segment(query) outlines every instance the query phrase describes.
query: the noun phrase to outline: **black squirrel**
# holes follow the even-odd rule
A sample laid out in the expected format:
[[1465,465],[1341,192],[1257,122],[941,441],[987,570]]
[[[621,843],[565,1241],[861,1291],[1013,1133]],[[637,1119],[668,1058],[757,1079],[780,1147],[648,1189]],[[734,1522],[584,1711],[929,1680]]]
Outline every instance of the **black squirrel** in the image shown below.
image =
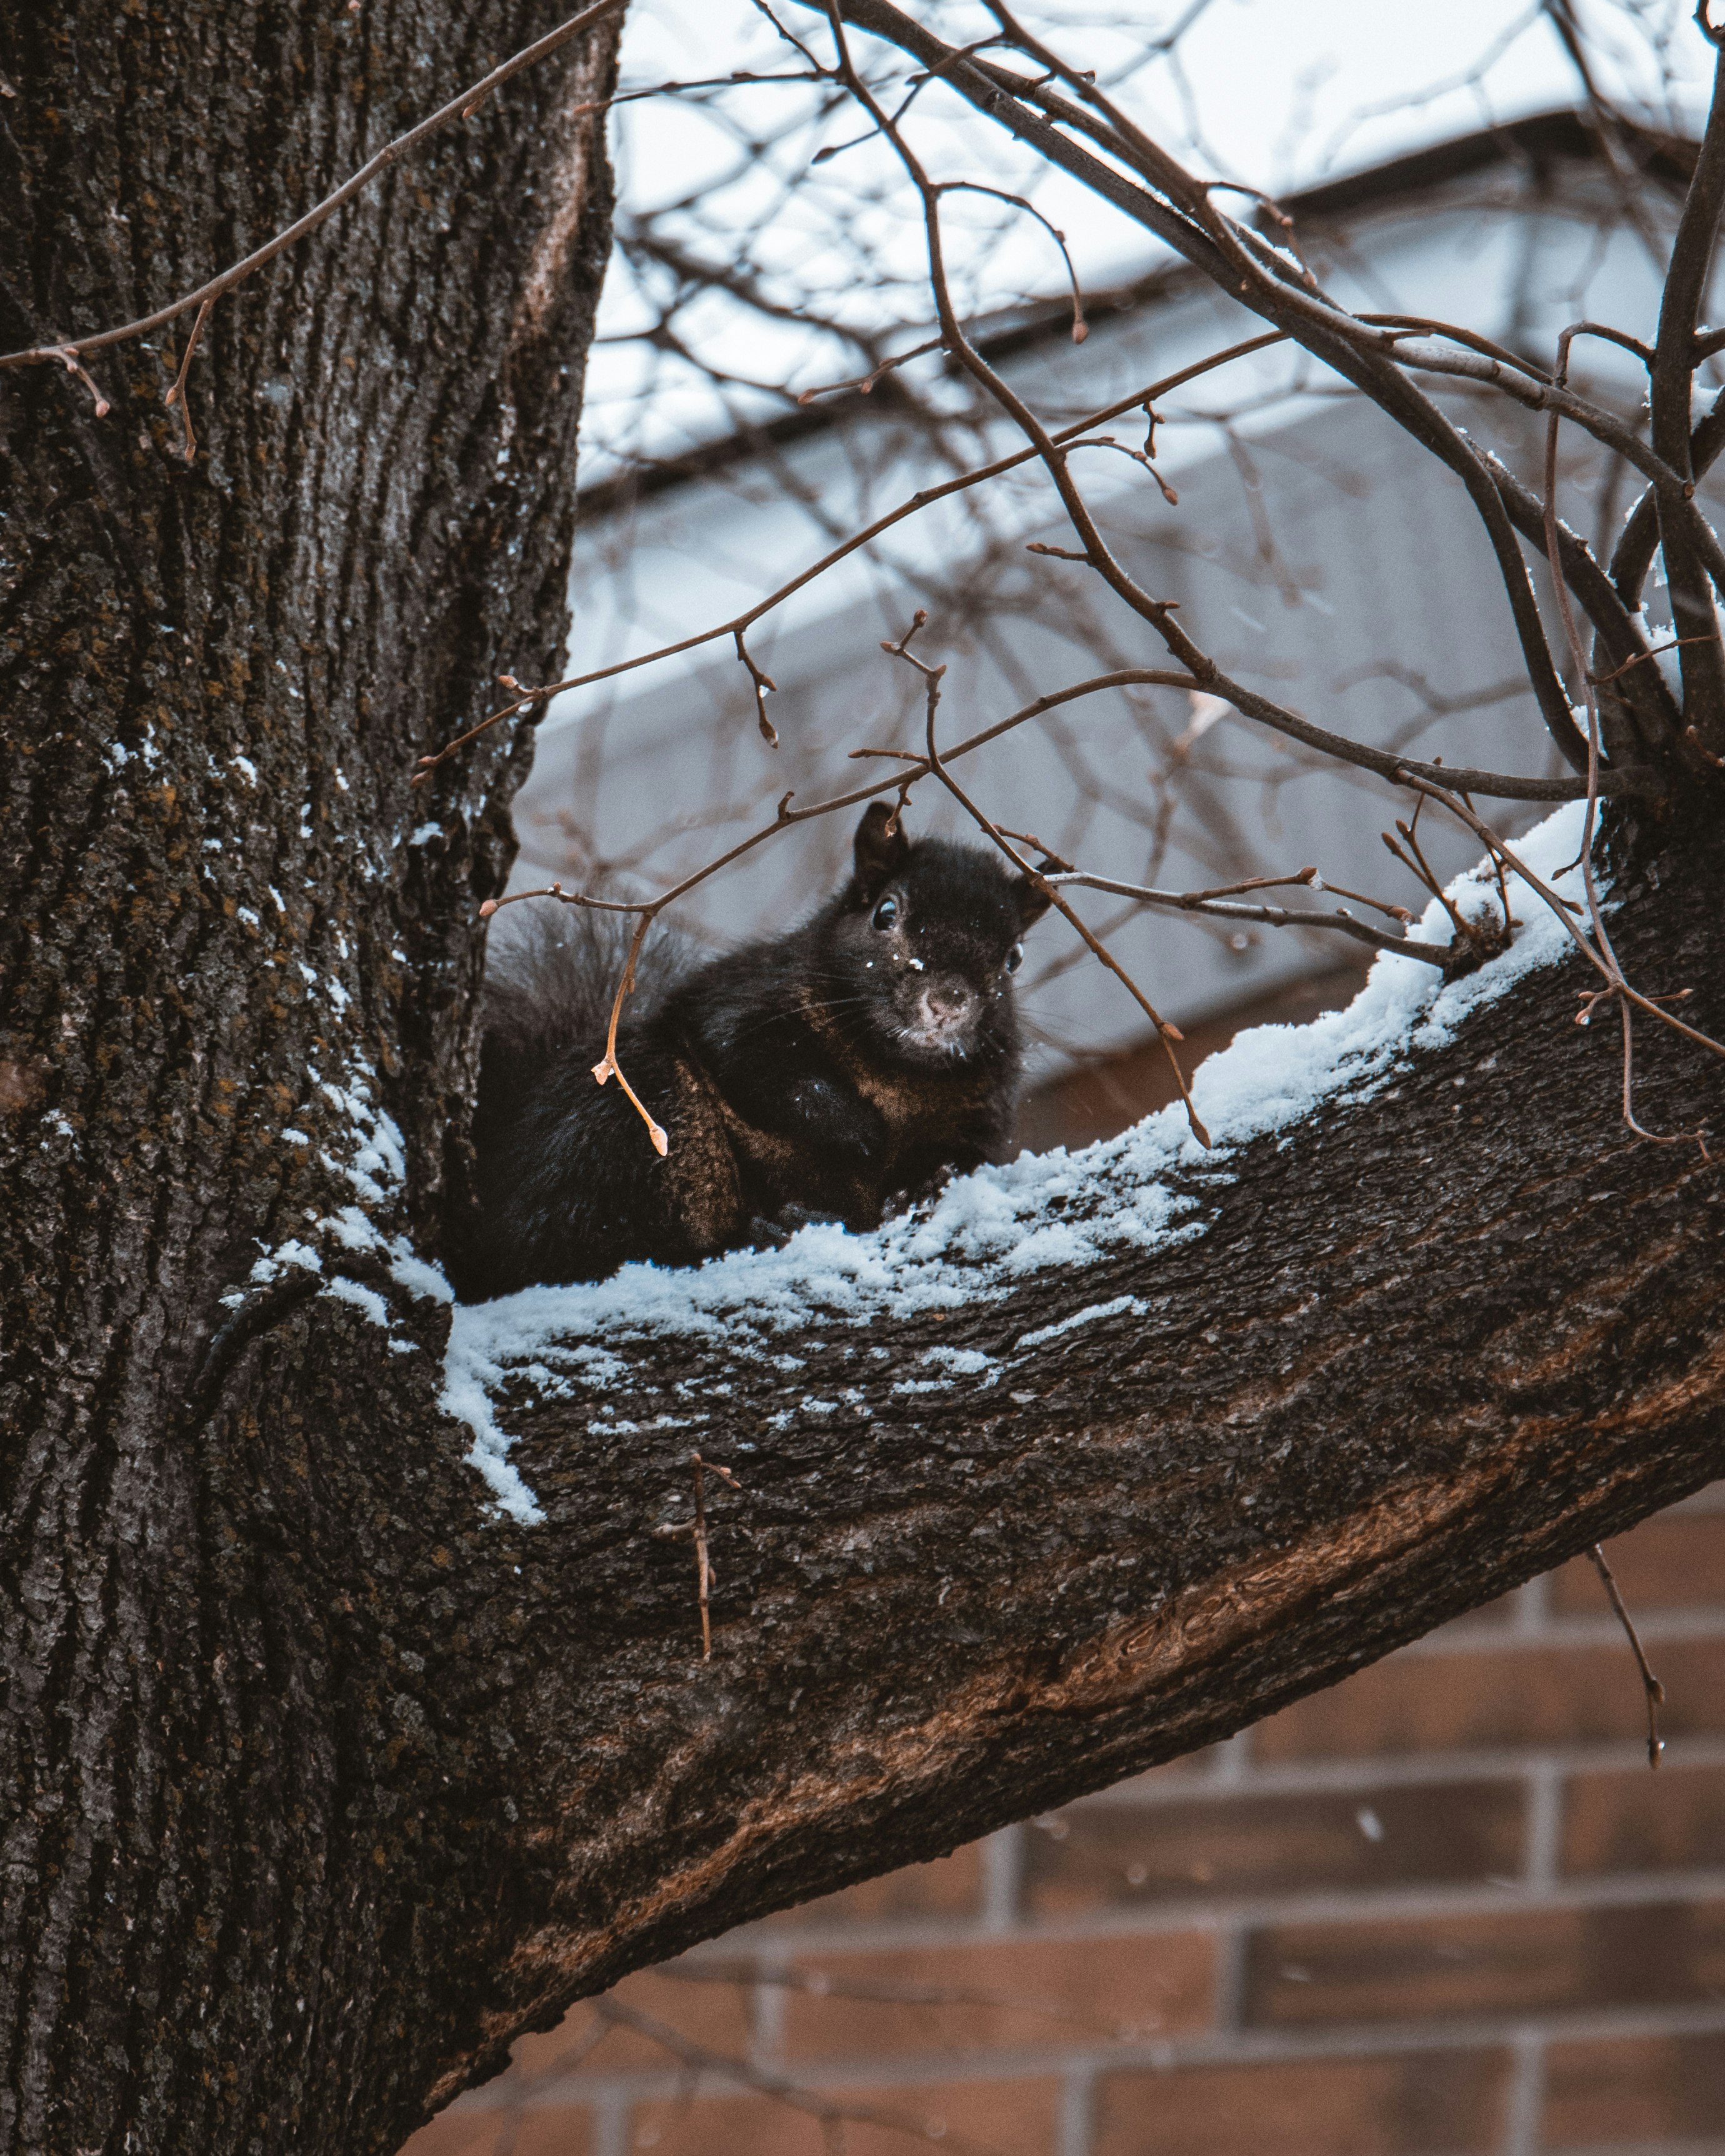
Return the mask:
[[859,1230],[879,1225],[892,1199],[1006,1155],[1022,1056],[1009,978],[1021,963],[1023,932],[1046,910],[1048,897],[989,853],[933,837],[911,843],[884,803],[872,803],[860,819],[849,880],[800,927],[699,964],[650,944],[638,993],[618,1030],[618,1061],[670,1140],[663,1158],[619,1085],[594,1083],[621,957],[616,932],[592,913],[569,908],[494,956],[488,979],[475,1134],[478,1226],[461,1286],[468,1300],[498,1296],[533,1283],[603,1279],[630,1259],[684,1265],[732,1247],[778,1240],[809,1219],[834,1218]]

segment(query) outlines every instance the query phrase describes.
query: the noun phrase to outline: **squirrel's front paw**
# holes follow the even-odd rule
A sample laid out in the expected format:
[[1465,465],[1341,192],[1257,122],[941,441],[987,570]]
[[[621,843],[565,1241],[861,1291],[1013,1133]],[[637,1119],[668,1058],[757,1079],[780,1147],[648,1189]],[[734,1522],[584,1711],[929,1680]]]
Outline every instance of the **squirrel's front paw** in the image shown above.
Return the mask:
[[814,1209],[796,1201],[787,1202],[775,1215],[756,1214],[749,1222],[748,1233],[750,1241],[758,1246],[783,1248],[800,1228],[816,1224],[843,1224],[840,1214]]
[[942,1168],[913,1185],[893,1193],[886,1200],[882,1210],[882,1220],[896,1219],[922,1209],[929,1209],[952,1178],[952,1170]]
[[783,1205],[776,1217],[778,1223],[789,1233],[810,1224],[844,1224],[844,1216],[835,1212],[809,1207],[793,1199]]

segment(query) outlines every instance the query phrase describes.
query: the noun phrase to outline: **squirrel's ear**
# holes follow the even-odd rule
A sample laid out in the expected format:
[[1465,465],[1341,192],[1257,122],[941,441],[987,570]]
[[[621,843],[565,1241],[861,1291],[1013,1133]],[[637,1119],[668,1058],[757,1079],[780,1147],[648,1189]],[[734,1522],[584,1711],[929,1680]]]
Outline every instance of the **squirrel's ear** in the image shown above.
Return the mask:
[[871,899],[902,866],[910,852],[910,843],[904,831],[901,818],[894,824],[892,811],[885,802],[870,802],[857,827],[854,844],[855,875],[864,899]]
[[[1025,875],[1020,874],[1014,880],[1014,891],[1018,902],[1021,927],[1027,929],[1049,910],[1050,900],[1045,892],[1038,889]],[[1045,872],[1060,865],[1050,860],[1044,860],[1038,864],[1039,870]]]

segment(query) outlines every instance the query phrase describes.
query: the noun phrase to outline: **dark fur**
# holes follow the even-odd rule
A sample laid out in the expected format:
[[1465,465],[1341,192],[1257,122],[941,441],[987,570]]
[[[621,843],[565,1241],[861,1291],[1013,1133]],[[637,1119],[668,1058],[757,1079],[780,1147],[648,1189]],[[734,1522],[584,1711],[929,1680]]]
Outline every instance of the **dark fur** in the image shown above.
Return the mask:
[[[834,1217],[860,1230],[877,1225],[893,1197],[1004,1155],[1018,1084],[1021,1047],[1006,966],[1010,950],[1046,902],[990,854],[933,838],[911,844],[876,803],[857,829],[852,877],[807,923],[696,967],[685,952],[649,942],[617,1049],[629,1080],[670,1137],[663,1159],[620,1086],[593,1082],[621,957],[619,936],[601,917],[569,909],[493,957],[475,1129],[480,1224],[463,1291],[477,1299],[534,1283],[602,1278],[634,1258],[675,1265],[779,1234],[809,1217]],[[890,928],[874,926],[876,910],[890,897],[899,909]]]

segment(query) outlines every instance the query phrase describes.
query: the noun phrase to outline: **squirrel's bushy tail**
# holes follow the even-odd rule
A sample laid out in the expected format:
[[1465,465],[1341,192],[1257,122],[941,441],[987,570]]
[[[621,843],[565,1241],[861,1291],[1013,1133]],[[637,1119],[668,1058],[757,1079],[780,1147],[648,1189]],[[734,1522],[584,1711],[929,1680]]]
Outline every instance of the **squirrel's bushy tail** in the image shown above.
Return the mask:
[[[482,1014],[487,1059],[525,1083],[547,1064],[589,1049],[595,1060],[601,1050],[634,925],[634,916],[603,913],[553,902],[509,910],[490,929]],[[634,1025],[650,1017],[698,962],[698,954],[680,937],[658,927],[649,932],[637,967],[637,988],[624,1006],[625,1017]]]

